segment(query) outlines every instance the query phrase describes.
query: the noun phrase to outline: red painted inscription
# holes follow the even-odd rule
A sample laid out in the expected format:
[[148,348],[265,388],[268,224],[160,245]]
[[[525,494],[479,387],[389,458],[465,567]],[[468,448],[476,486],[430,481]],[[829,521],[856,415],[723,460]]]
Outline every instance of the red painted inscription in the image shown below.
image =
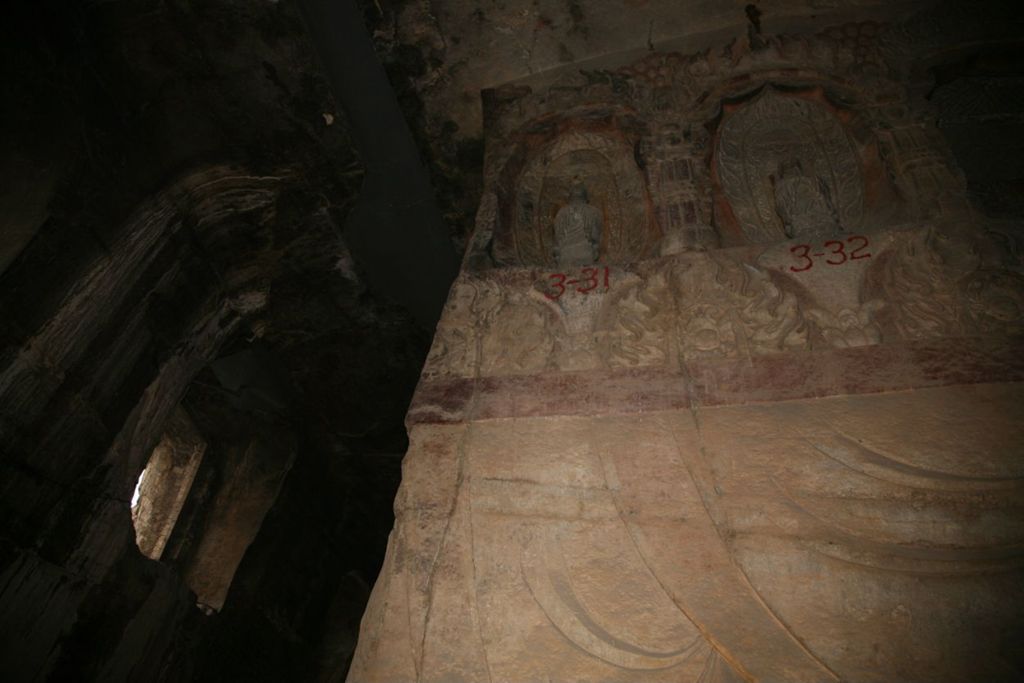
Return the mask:
[[553,273],[548,276],[548,289],[544,293],[547,298],[556,300],[571,289],[577,293],[586,294],[596,290],[601,286],[603,292],[610,287],[610,268],[606,266],[601,268],[595,267],[583,268],[578,277],[570,279],[570,275],[565,273]]
[[790,251],[799,262],[795,265],[791,265],[789,270],[793,272],[800,272],[810,270],[815,264],[814,258],[826,257],[824,263],[834,266],[841,265],[849,261],[871,257],[871,253],[866,251],[869,244],[868,238],[860,235],[852,235],[843,240],[835,239],[826,241],[819,245],[827,251],[811,253],[812,245],[806,244],[799,244],[791,247]]

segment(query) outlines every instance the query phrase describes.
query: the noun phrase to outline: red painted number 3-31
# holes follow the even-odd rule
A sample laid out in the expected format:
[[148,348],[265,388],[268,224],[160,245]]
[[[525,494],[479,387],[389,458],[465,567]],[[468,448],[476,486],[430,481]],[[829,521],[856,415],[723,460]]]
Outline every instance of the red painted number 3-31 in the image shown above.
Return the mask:
[[605,291],[610,287],[610,270],[607,266],[602,268],[590,267],[582,269],[580,278],[568,279],[568,274],[562,273],[553,273],[548,276],[550,289],[545,295],[548,299],[557,300],[567,291],[567,286],[572,286],[576,292],[583,294],[589,293],[603,284]]

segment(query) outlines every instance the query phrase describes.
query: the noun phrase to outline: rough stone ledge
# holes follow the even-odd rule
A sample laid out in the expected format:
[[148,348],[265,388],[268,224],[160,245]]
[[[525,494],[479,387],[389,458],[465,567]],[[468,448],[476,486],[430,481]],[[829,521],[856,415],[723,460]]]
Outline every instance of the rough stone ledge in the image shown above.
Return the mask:
[[1018,337],[999,339],[953,338],[739,359],[716,359],[687,361],[680,371],[662,367],[468,378],[424,379],[419,383],[406,419],[407,425],[455,423],[498,418],[571,415],[585,416],[629,414],[694,407],[770,402],[840,395],[877,393],[947,385],[1024,380],[1024,339]]

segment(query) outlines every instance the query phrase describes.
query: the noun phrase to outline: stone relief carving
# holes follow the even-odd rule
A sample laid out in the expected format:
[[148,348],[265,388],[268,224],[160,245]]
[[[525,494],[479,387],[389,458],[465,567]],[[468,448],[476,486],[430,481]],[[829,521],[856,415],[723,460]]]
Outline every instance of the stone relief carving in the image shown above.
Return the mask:
[[940,244],[944,239],[932,227],[894,234],[895,244],[889,255],[880,265],[875,284],[886,304],[878,316],[881,323],[895,329],[899,337],[906,339],[923,339],[947,336],[1003,335],[1020,334],[1024,329],[1024,275],[1012,269],[980,268],[980,260],[969,256],[969,246],[964,243]]
[[755,261],[760,266],[775,272],[777,277],[795,291],[802,291],[801,307],[810,327],[812,345],[845,348],[881,343],[882,337],[876,314],[883,308],[883,300],[874,292],[865,290],[864,283],[872,265],[885,255],[892,242],[891,235],[852,235],[840,239],[808,238],[805,243],[783,242],[764,249]]
[[[857,486],[861,496],[855,503],[833,491],[810,488],[808,480],[798,477],[776,482],[794,506],[805,527],[805,533],[820,530],[833,542],[829,543],[808,539],[803,542],[814,551],[848,563],[897,571],[910,569],[921,573],[952,574],[970,574],[989,569],[1020,566],[1019,553],[1006,547],[1020,540],[1020,527],[1008,519],[1001,526],[1003,534],[996,538],[966,540],[962,530],[955,525],[937,524],[933,520],[953,516],[943,510],[967,504],[990,509],[988,515],[1000,515],[999,510],[1021,496],[1019,477],[974,477],[910,465],[848,437],[841,435],[830,438],[820,438],[809,443],[821,458],[815,465],[827,470],[831,462],[839,462],[850,471],[848,486]],[[912,501],[918,496],[916,505],[908,505],[901,524],[892,524],[884,514],[893,500]],[[920,497],[921,490],[929,492],[926,500]]]
[[[815,35],[759,35],[756,49],[744,38],[693,54],[655,52],[618,69],[564,73],[553,87],[523,92],[514,103],[494,112],[494,134],[489,140],[490,166],[501,166],[503,140],[526,123],[579,107],[580,101],[614,103],[640,113],[647,128],[639,143],[658,225],[665,232],[665,255],[694,247],[704,231],[689,232],[683,224],[729,226],[721,234],[725,246],[785,239],[787,202],[781,189],[777,199],[770,177],[780,178],[779,164],[797,157],[809,190],[817,186],[833,209],[834,218],[820,221],[854,233],[891,227],[907,219],[964,218],[968,207],[963,181],[930,112],[910,96],[900,80],[917,44],[937,50],[936,33],[901,37],[901,26],[859,22],[832,27]],[[724,125],[761,101],[756,97],[725,112],[714,139],[711,165],[699,138],[708,133],[707,123],[718,119],[722,102],[739,102],[760,90],[761,97],[808,109],[789,117],[770,114],[737,146],[757,151],[762,141],[793,139],[792,154],[770,152],[762,168],[737,165],[734,181],[758,190],[739,197],[725,196],[723,170],[717,160]],[[734,209],[733,200],[751,203],[746,221]],[[853,150],[852,174],[844,172]],[[802,232],[790,221],[790,235]],[[860,192],[861,202],[847,200]]]
[[466,269],[472,271],[479,271],[493,266],[494,262],[489,252],[498,222],[498,199],[494,192],[485,192],[481,199],[475,219],[475,226],[470,243],[466,251]]
[[[1020,411],[1012,408],[1020,394],[1019,384],[947,387],[916,392],[837,397],[784,404],[736,407],[702,419],[703,447],[694,451],[693,473],[711,514],[738,564],[780,621],[791,624],[799,610],[843,612],[842,625],[801,634],[806,648],[822,657],[828,650],[827,640],[852,620],[883,618],[893,641],[889,656],[898,661],[913,643],[924,619],[946,619],[964,613],[963,601],[933,602],[934,588],[917,591],[925,583],[957,585],[978,595],[1012,595],[1016,601],[1024,529],[1015,513],[1023,491],[1018,451]],[[807,600],[776,589],[779,574],[794,566],[819,567],[827,565],[826,589]],[[848,666],[863,654],[834,653],[823,658],[842,680],[857,679]],[[843,648],[862,653],[872,650],[872,636],[843,640]],[[861,581],[862,589],[853,600],[845,589],[851,580]],[[969,680],[971,676],[959,670],[948,680]],[[772,433],[772,447],[762,448],[766,433]],[[929,426],[923,429],[906,429],[909,424]],[[1006,577],[1007,584],[992,580],[993,576]]]
[[426,359],[422,375],[426,378],[433,378],[445,376],[472,376],[476,373],[478,333],[473,304],[477,296],[479,289],[473,281],[463,277],[456,281],[450,292],[443,317],[436,328],[431,348]]
[[882,341],[881,331],[875,321],[875,315],[885,304],[877,299],[855,307],[842,309],[836,312],[820,308],[809,308],[804,312],[809,321],[819,330],[827,344],[835,348],[848,348],[878,344]]
[[763,249],[755,258],[750,249],[688,253],[641,262],[626,268],[582,268],[583,273],[558,274],[556,280],[565,282],[559,296],[552,295],[550,275],[523,270],[491,270],[477,276],[464,274],[455,284],[424,369],[424,377],[462,377],[637,367],[674,366],[677,362],[705,358],[741,358],[821,348],[846,348],[941,337],[1024,333],[1024,275],[1010,269],[977,269],[978,259],[947,264],[931,229],[917,228],[905,231],[798,244],[783,242]]
[[529,289],[525,291],[505,290],[503,302],[490,310],[480,344],[480,374],[487,375],[528,374],[539,372],[553,365],[553,353],[556,342],[553,332],[553,317],[546,300],[536,290]]
[[533,597],[562,635],[588,653],[620,668],[635,670],[655,670],[675,667],[688,660],[705,660],[714,652],[698,629],[684,617],[677,626],[677,630],[685,632],[686,639],[681,646],[672,650],[658,650],[628,641],[606,630],[580,599],[573,587],[572,573],[565,560],[563,550],[553,530],[540,528],[533,539],[523,548],[521,564],[523,575]]
[[807,323],[794,294],[783,291],[774,283],[768,273],[754,266],[707,257],[699,260],[691,259],[680,262],[673,271],[672,281],[679,313],[677,334],[683,359],[712,356],[741,357],[809,348]]
[[[953,424],[986,454],[976,460],[965,456],[949,443],[934,443],[927,435],[908,438],[902,429],[900,443],[886,438],[886,427],[843,424],[842,428],[828,420],[818,423],[814,433],[795,440],[789,449],[795,459],[789,466],[776,468],[770,479],[786,503],[768,512],[782,528],[789,528],[806,549],[855,566],[868,566],[891,571],[913,571],[921,574],[966,575],[1021,566],[1019,545],[1024,530],[1009,511],[1022,494],[1021,469],[1007,453],[991,450],[1000,438],[985,433],[983,408],[941,404],[927,408],[898,397],[884,399],[890,410],[914,414],[920,419],[934,419],[933,411],[944,412],[942,422]],[[816,408],[803,407],[800,416],[806,425],[815,421]],[[989,522],[982,534],[976,511],[985,509]],[[856,416],[868,402],[852,398],[851,410]],[[900,504],[899,522],[891,518],[892,505]],[[889,452],[894,442],[902,446],[900,453]]]
[[556,302],[545,301],[555,314],[557,341],[555,363],[558,369],[566,371],[592,369],[597,363],[595,340],[596,323],[605,298],[605,292],[595,291],[584,297],[561,298]]
[[[676,450],[675,419],[659,417],[644,421],[645,452],[634,453],[636,418],[608,418],[537,424],[525,437],[520,426],[506,420],[476,425],[457,450],[472,463],[463,482],[463,519],[453,519],[454,529],[475,529],[476,543],[452,542],[450,553],[472,554],[473,568],[465,580],[482,607],[500,602],[515,611],[518,628],[505,639],[495,638],[509,619],[489,615],[487,608],[476,622],[483,648],[491,653],[495,680],[566,680],[580,676],[592,680],[695,681],[702,683],[737,683],[742,680],[783,680],[783,671],[804,682],[837,680],[770,612],[733,563]],[[501,651],[524,652],[539,646],[550,656],[532,669],[518,668],[518,661],[501,656]],[[693,581],[692,567],[704,569],[699,582]],[[539,482],[532,473],[538,466],[546,471]],[[723,630],[723,615],[737,627]],[[519,457],[507,458],[510,447]],[[552,463],[551,453],[564,454]],[[458,558],[442,558],[445,566]],[[748,638],[758,635],[756,647]]]
[[[366,648],[367,656],[420,662],[415,672],[464,673],[465,680],[746,681],[856,681],[879,650],[879,630],[890,640],[880,676],[887,677],[911,654],[930,657],[934,634],[956,647],[963,623],[1015,623],[1020,599],[1022,474],[1019,456],[1021,384],[1012,382],[710,408],[697,417],[685,410],[644,414],[476,421],[468,425],[417,425],[402,488],[418,497],[403,504],[369,627],[393,640],[393,649]],[[996,614],[988,604],[1008,597],[1008,608]],[[941,680],[971,680],[961,669]],[[463,663],[472,655],[484,662],[473,670]],[[940,587],[953,585],[954,595],[942,600]]]
[[718,248],[720,244],[720,238],[716,229],[712,226],[701,223],[686,223],[681,225],[672,225],[663,229],[664,235],[659,248],[660,255],[665,256],[691,251],[702,251]]
[[813,238],[830,235],[840,231],[835,208],[829,195],[829,188],[823,178],[809,176],[804,172],[801,161],[796,157],[779,163],[778,175],[771,177],[776,211],[782,221],[785,235],[790,238]]
[[908,202],[917,220],[928,220],[947,215],[962,218],[968,206],[966,188],[961,175],[951,167],[949,155],[945,153],[941,133],[913,119],[889,122],[882,136],[885,140],[885,157],[894,182],[900,193]]
[[633,275],[610,295],[602,313],[599,325],[598,340],[599,353],[604,364],[609,367],[633,367],[666,365],[669,361],[669,331],[672,326],[672,314],[673,304],[665,269],[643,275]]
[[719,248],[722,244],[717,230],[711,224],[711,200],[710,185],[705,161],[708,132],[702,127],[665,125],[654,138],[648,155],[650,159],[649,166],[655,169],[653,195],[658,207],[659,223],[663,236],[660,245],[660,255]]
[[950,278],[940,255],[933,247],[934,235],[930,230],[901,234],[884,263],[881,279],[881,290],[887,304],[883,314],[884,321],[894,327],[900,338],[917,339],[959,335],[962,331],[958,306],[958,295],[955,280]]
[[601,211],[589,203],[586,187],[582,183],[576,182],[570,191],[569,201],[557,211],[554,221],[554,245],[553,252],[555,263],[560,267],[592,264],[598,260],[602,228],[602,216]]
[[833,234],[842,228],[856,231],[862,219],[864,194],[859,158],[840,122],[822,103],[781,94],[767,86],[755,99],[727,116],[723,122],[716,151],[717,170],[723,190],[747,240],[754,243],[771,242],[791,237]]
[[968,323],[972,332],[1020,334],[1024,332],[1024,275],[1016,271],[987,269],[977,271],[968,276],[963,284],[964,302]]
[[[595,419],[576,429],[561,420],[565,442],[543,431],[549,417],[516,431],[479,435],[515,420],[493,420],[470,429],[481,446],[465,471],[475,539],[451,541],[452,551],[477,553],[466,574],[473,587],[454,596],[453,605],[480,600],[482,616],[468,618],[435,599],[434,623],[454,612],[460,624],[480,624],[480,651],[571,653],[604,670],[587,679],[652,681],[659,671],[669,680],[855,680],[856,652],[878,653],[878,632],[896,636],[894,663],[902,661],[909,621],[943,620],[927,580],[946,582],[1019,568],[1021,471],[1013,448],[997,442],[1012,430],[992,423],[991,405],[1018,406],[1019,391],[982,385],[856,397],[750,406],[704,411],[697,434],[683,432],[674,416],[675,443],[700,444],[701,448],[658,448],[654,421]],[[691,253],[706,241],[687,232],[708,216],[686,216],[690,195],[665,193],[660,199],[664,258],[615,268],[608,289],[551,300],[524,279],[496,279],[467,305],[482,375],[650,366],[704,358],[721,359],[803,352],[821,343],[834,348],[1024,330],[1024,278],[1019,272],[950,264],[927,230],[906,226],[851,243],[866,194],[853,146],[826,105],[769,91],[724,119],[746,135],[721,141],[734,145],[735,158],[712,157],[725,190],[727,170],[736,194],[728,198],[752,243],[800,239],[813,246],[794,256],[792,241],[773,248]],[[873,27],[860,24],[829,38],[766,37],[767,49],[753,55],[742,46],[690,59],[652,55],[634,81],[620,73],[589,86],[638,96],[681,84],[697,99],[706,81],[768,61],[767,52],[874,68]],[[557,226],[573,175],[563,171],[542,202],[543,173],[539,169],[536,188],[519,196],[517,220],[546,227],[534,252],[539,264],[556,262]],[[622,616],[639,612],[647,618],[666,601],[647,590],[652,578],[711,642],[684,627],[646,630]],[[485,625],[496,603],[536,618],[517,630]],[[604,250],[619,220],[586,175],[589,204],[602,210]],[[910,140],[917,151],[895,158],[897,175],[908,179],[934,144]],[[777,579],[794,569],[816,575],[814,597]],[[750,663],[759,648],[784,665],[786,674],[764,675]],[[582,147],[570,158],[597,170],[603,164]],[[811,615],[841,615],[833,629],[813,627]],[[594,580],[608,566],[621,573],[614,581]],[[606,482],[593,473],[595,453],[600,452]],[[516,654],[493,660],[518,672]],[[765,116],[735,119],[757,104]],[[851,618],[871,623],[873,628],[850,628]],[[675,206],[679,226],[664,219]],[[468,650],[456,636],[452,653]],[[995,417],[1012,421],[1014,410]]]
[[815,35],[800,34],[758,35],[755,47],[747,35],[710,49],[690,54],[652,52],[632,64],[616,69],[582,70],[572,84],[575,88],[564,87],[566,98],[580,95],[614,97],[628,100],[639,108],[667,111],[677,111],[699,102],[710,86],[735,74],[747,74],[798,63],[803,67],[868,82],[881,92],[894,71],[889,65],[906,63],[907,55],[884,49],[892,27],[869,21],[830,27]]
[[496,237],[500,260],[526,265],[582,265],[595,262],[598,258],[611,262],[643,258],[656,249],[657,228],[650,214],[645,178],[637,163],[632,144],[620,133],[601,133],[571,128],[542,147],[526,151],[531,154],[513,180],[508,200],[511,225]]

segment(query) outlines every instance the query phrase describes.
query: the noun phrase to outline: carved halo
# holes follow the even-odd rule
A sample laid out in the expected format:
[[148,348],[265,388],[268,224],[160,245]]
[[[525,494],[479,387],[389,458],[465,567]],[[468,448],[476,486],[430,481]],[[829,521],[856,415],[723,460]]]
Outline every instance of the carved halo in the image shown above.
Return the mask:
[[764,243],[787,239],[782,223],[776,212],[770,178],[781,163],[796,158],[801,161],[804,171],[823,180],[836,207],[840,224],[847,230],[856,231],[861,225],[864,209],[864,184],[859,157],[839,120],[821,103],[799,97],[787,96],[768,86],[756,98],[726,118],[722,126],[716,152],[717,171],[723,191],[746,239],[752,243]]

